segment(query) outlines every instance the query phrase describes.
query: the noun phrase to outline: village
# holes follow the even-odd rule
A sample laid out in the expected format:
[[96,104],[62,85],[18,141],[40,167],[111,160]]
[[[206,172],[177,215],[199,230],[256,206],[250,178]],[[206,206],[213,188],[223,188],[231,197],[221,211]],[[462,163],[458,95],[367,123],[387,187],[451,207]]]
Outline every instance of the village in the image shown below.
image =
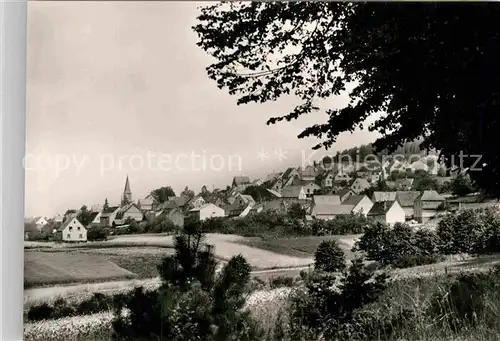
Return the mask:
[[[25,220],[25,240],[43,239],[67,242],[86,242],[88,229],[106,229],[124,234],[131,223],[144,224],[159,218],[165,219],[178,228],[183,228],[185,219],[203,220],[224,217],[230,219],[241,218],[257,213],[270,210],[286,216],[294,206],[302,209],[304,225],[315,220],[331,220],[340,215],[361,214],[370,221],[378,221],[391,225],[405,222],[415,226],[424,224],[428,226],[438,222],[440,217],[451,211],[479,208],[497,205],[497,200],[489,201],[473,193],[460,197],[452,193],[451,183],[464,175],[446,169],[437,159],[437,155],[429,154],[412,163],[395,159],[383,163],[335,163],[328,158],[303,167],[290,167],[282,172],[272,173],[261,179],[251,179],[247,176],[235,176],[225,190],[214,189],[210,193],[204,185],[198,195],[187,188],[178,196],[164,196],[160,199],[153,191],[145,197],[134,199],[130,178],[127,176],[119,205],[110,205],[106,197],[104,205],[83,206],[80,210],[70,209],[64,214],[59,214],[54,217],[36,217]],[[82,209],[86,211],[84,221],[78,219],[82,214]]]

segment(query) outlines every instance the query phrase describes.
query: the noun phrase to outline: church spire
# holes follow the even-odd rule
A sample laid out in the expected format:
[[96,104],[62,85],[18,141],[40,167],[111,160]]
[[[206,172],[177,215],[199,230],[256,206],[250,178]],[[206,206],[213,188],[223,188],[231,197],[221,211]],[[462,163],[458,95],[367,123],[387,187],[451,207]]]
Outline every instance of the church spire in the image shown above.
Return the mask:
[[127,176],[125,186],[122,199],[122,205],[124,205],[128,204],[132,202],[132,195],[128,174]]

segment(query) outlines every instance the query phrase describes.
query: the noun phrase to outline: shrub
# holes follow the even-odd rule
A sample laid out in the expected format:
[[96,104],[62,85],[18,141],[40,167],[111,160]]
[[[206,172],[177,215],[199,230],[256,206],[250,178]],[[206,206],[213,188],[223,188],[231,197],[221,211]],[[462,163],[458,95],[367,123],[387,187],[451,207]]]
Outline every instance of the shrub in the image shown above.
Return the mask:
[[[138,287],[126,301],[115,301],[115,318],[113,322],[113,328],[119,340],[151,339],[188,340],[253,340],[261,338],[262,333],[248,312],[242,310],[249,287],[250,273],[250,266],[241,255],[231,258],[219,275],[215,274],[216,264],[212,247],[201,248],[202,235],[200,223],[187,223],[183,233],[175,238],[175,254],[165,257],[159,267],[162,285],[157,291],[145,292]],[[126,308],[131,312],[127,318],[121,315],[122,308]]]
[[90,241],[103,241],[107,240],[108,236],[107,232],[103,229],[98,227],[92,227],[94,228],[89,228],[87,231],[87,240]]
[[318,247],[315,253],[315,269],[322,271],[331,272],[341,271],[345,269],[346,266],[345,255],[343,251],[335,240],[329,240],[327,241],[323,241]]
[[271,289],[282,287],[293,287],[295,281],[293,277],[281,276],[277,276],[279,277],[274,277],[269,280]]
[[296,340],[319,340],[321,335],[325,339],[347,339],[342,337],[345,333],[347,328],[355,320],[356,312],[361,308],[376,301],[387,287],[388,276],[383,273],[376,275],[365,267],[362,259],[355,259],[344,276],[336,276],[331,274],[310,276],[307,282],[305,291],[296,291],[291,298],[291,303],[289,327],[289,339]]
[[54,309],[53,307],[48,304],[44,302],[38,305],[35,305],[30,308],[27,315],[28,315],[28,319],[31,321],[38,321],[46,319],[51,319],[53,315]]
[[441,260],[442,256],[439,253],[440,240],[434,232],[427,230],[414,231],[412,227],[406,224],[396,223],[392,229],[381,223],[377,222],[367,227],[365,233],[355,245],[353,251],[363,251],[367,254],[367,259],[376,261],[385,266],[390,265],[397,268],[402,268],[435,263]]

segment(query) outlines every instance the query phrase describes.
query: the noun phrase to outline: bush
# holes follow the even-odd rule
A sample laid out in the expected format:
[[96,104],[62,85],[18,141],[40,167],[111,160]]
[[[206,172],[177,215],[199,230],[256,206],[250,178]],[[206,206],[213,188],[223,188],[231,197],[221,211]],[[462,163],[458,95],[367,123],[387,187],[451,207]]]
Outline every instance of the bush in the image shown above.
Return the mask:
[[95,228],[89,228],[87,231],[87,240],[90,241],[103,241],[107,240],[108,236],[108,233],[104,229],[97,227],[93,227]]
[[344,276],[336,276],[331,274],[321,275],[311,275],[306,282],[306,291],[296,291],[291,298],[291,303],[288,340],[319,340],[321,335],[325,340],[345,339],[346,329],[355,321],[356,311],[363,307],[376,301],[386,289],[388,276],[384,274],[375,275],[366,269],[362,259],[355,259]]
[[330,240],[326,241],[323,241],[318,247],[315,253],[315,269],[322,271],[328,272],[332,272],[341,271],[345,269],[346,265],[345,255],[343,251],[335,240]]
[[46,319],[51,319],[53,315],[54,309],[53,307],[48,304],[44,302],[38,305],[35,305],[30,308],[27,315],[29,320],[32,321],[38,321]]
[[295,282],[294,278],[292,277],[283,276],[280,276],[269,279],[271,289],[273,289],[283,287],[293,287]]
[[442,256],[439,253],[440,240],[434,232],[427,230],[414,231],[412,227],[406,224],[396,223],[392,229],[381,223],[377,222],[367,227],[365,233],[355,245],[353,251],[363,251],[367,254],[367,259],[376,261],[385,266],[390,265],[397,268],[402,268],[435,263],[441,260]]

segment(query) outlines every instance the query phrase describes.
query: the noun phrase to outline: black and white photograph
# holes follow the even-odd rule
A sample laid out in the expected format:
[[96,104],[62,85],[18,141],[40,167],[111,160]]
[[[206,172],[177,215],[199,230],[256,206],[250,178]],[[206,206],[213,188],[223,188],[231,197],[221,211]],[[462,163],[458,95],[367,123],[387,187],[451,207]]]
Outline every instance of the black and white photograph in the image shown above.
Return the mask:
[[23,162],[24,178],[23,281],[23,331],[25,341],[452,341],[500,340],[500,120],[500,6],[493,2],[336,2],[51,1],[35,0],[27,2],[26,53],[26,136]]

